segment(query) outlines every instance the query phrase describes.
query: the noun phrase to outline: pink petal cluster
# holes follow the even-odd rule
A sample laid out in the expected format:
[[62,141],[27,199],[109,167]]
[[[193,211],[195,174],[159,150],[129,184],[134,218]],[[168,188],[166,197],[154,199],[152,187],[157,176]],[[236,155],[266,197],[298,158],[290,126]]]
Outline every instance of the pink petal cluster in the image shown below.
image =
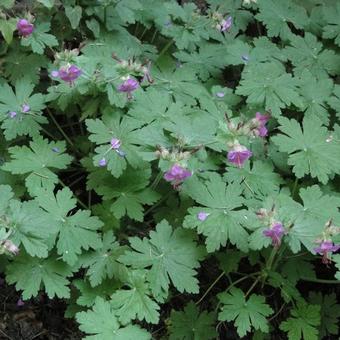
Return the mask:
[[51,75],[53,76],[51,77],[58,77],[62,80],[72,85],[74,82],[82,73],[81,69],[80,69],[75,65],[69,65],[65,67],[59,67],[61,68],[57,71],[52,71]]
[[112,138],[110,144],[111,144],[111,148],[117,150],[119,149],[121,145],[121,141],[120,140],[116,138]]
[[27,20],[25,19],[19,19],[18,23],[17,21],[17,26],[16,26],[18,31],[21,36],[26,37],[30,35],[31,35],[34,30],[34,25]]
[[173,182],[172,183],[175,187],[177,186],[187,178],[191,176],[192,176],[192,172],[184,168],[178,164],[174,164],[164,175],[164,179],[169,182]]
[[245,162],[246,161],[252,156],[252,152],[249,150],[244,146],[237,144],[229,151],[227,157],[229,162],[230,162],[241,168]]
[[323,256],[322,261],[324,264],[328,264],[330,261],[328,255],[328,253],[332,253],[335,252],[340,249],[340,245],[333,245],[335,244],[331,241],[329,240],[325,240],[321,242],[319,246],[313,249],[315,252]]
[[256,117],[255,115],[254,121],[257,126],[256,130],[257,134],[261,137],[263,137],[267,136],[268,132],[267,127],[266,129],[266,124],[270,118],[270,115],[263,115],[259,112],[256,112]]
[[263,231],[263,235],[272,239],[272,245],[277,248],[278,247],[280,246],[282,237],[286,232],[281,222],[275,222],[271,227]]

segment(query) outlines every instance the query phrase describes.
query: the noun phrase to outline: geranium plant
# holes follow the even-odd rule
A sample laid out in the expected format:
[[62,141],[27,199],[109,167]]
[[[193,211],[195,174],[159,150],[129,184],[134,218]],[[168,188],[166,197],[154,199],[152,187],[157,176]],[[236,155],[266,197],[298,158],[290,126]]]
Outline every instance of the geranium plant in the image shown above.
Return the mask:
[[75,319],[85,339],[142,339],[201,340],[235,338],[309,340],[338,338],[340,310],[336,297],[340,276],[340,195],[339,191],[340,177],[340,6],[338,1],[226,0],[187,1],[163,0],[43,0],[18,2],[5,0],[0,2],[0,244],[2,277],[22,295],[17,305],[27,303],[42,295],[67,302],[65,317]]

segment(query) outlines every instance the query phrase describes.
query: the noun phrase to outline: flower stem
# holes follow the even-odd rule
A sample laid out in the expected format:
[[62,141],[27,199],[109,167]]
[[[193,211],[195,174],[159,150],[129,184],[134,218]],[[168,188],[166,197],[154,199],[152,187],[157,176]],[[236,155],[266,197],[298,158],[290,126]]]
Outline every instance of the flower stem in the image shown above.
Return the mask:
[[202,296],[196,303],[196,305],[200,304],[207,295],[211,290],[225,274],[224,270],[215,280],[208,288]]
[[314,278],[304,277],[300,277],[301,280],[306,281],[318,283],[329,284],[340,284],[340,280],[332,280],[322,279]]
[[293,199],[294,199],[296,192],[298,184],[298,178],[296,178],[294,182],[293,189],[292,187],[292,192],[291,194]]
[[47,108],[46,110],[51,119],[59,131],[63,136],[68,143],[69,144],[75,149],[75,145],[74,144],[61,127],[54,117],[51,111]]
[[157,59],[158,60],[162,57],[171,46],[174,42],[174,40],[170,40],[164,47],[161,51]]

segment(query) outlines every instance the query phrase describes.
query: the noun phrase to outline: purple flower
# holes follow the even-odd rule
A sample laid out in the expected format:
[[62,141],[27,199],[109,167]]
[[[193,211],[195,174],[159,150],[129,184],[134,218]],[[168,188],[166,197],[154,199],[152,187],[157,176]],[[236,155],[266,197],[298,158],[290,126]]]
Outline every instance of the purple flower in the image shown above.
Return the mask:
[[240,168],[242,167],[245,161],[249,159],[252,155],[252,152],[245,147],[246,146],[239,145],[235,145],[233,149],[229,151],[227,155],[228,161],[234,164]]
[[263,235],[272,239],[272,245],[275,247],[279,247],[281,243],[281,239],[282,237],[286,232],[281,222],[275,222],[271,227],[263,231]]
[[74,82],[82,73],[81,69],[80,69],[75,65],[71,65],[64,67],[59,67],[61,68],[57,71],[52,71],[51,74],[52,77],[58,77],[62,80],[72,85]]
[[222,98],[226,95],[225,94],[224,92],[217,92],[216,95],[217,97]]
[[30,111],[30,106],[27,104],[23,104],[22,107],[22,109],[21,109],[23,113],[26,113]]
[[16,303],[18,307],[21,307],[25,305],[24,301],[20,298],[16,301],[18,302]]
[[105,167],[107,164],[107,162],[105,158],[103,158],[99,160],[98,165],[101,167]]
[[325,240],[321,242],[319,246],[313,249],[315,252],[323,256],[322,261],[324,264],[328,264],[330,261],[328,257],[328,253],[336,252],[339,248],[340,250],[340,245],[333,245],[335,244],[331,241],[329,240]]
[[258,135],[261,137],[263,137],[267,136],[268,131],[265,125],[267,125],[266,124],[270,118],[270,115],[262,115],[260,112],[256,112],[256,115],[254,119],[254,123],[256,124],[257,128],[256,130]]
[[111,142],[111,148],[117,150],[120,148],[121,144],[120,140],[116,138],[112,138],[110,144]]
[[229,31],[232,26],[233,20],[231,16],[226,17],[228,18],[222,20],[220,24],[219,23],[218,27],[221,32]]
[[8,112],[9,117],[11,118],[15,118],[17,116],[17,112],[13,111],[9,111],[11,112]]
[[24,19],[19,19],[18,23],[17,21],[17,26],[16,26],[19,33],[21,35],[24,37],[31,35],[34,30],[34,25],[29,22],[28,20]]
[[127,97],[128,99],[132,99],[132,95],[131,93],[136,90],[139,86],[139,84],[137,80],[133,78],[128,78],[128,79],[118,86],[118,91],[121,92],[127,93]]
[[191,176],[192,176],[192,172],[184,168],[177,164],[174,164],[164,175],[164,179],[169,182],[172,182],[175,187],[176,187],[183,181],[187,178]]
[[52,150],[53,152],[58,153],[60,152],[60,149],[57,147],[53,147]]
[[65,68],[60,68],[59,71],[59,77],[64,81],[69,83],[73,83],[82,73],[82,71],[75,65],[71,65]]
[[198,220],[203,221],[205,221],[210,214],[205,212],[199,212],[197,215]]

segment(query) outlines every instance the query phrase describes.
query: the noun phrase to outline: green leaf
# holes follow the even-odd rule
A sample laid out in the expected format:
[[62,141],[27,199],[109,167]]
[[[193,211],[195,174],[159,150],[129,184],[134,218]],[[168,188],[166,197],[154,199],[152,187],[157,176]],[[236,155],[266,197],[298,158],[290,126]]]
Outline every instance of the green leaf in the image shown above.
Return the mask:
[[22,295],[23,299],[28,299],[37,295],[43,284],[43,286],[48,296],[51,300],[54,296],[61,298],[70,298],[70,290],[68,286],[69,282],[67,277],[71,275],[72,273],[69,267],[64,263],[51,256],[47,259],[40,259],[35,257],[31,257],[25,254],[20,254],[11,265],[7,267],[6,274],[6,279],[8,283],[15,284],[17,290],[23,290]]
[[241,290],[233,287],[229,293],[224,292],[219,294],[218,297],[222,304],[221,311],[218,316],[219,321],[233,321],[237,330],[238,335],[241,337],[245,336],[253,328],[256,330],[260,330],[267,334],[269,330],[266,318],[273,313],[273,310],[266,304],[263,296],[253,294],[247,299]]
[[169,340],[205,340],[216,339],[217,334],[215,328],[215,317],[214,313],[209,313],[204,310],[201,314],[194,302],[191,301],[185,306],[183,311],[178,311],[172,310],[170,318],[170,324],[169,328],[170,332]]
[[337,117],[340,117],[340,85],[336,84],[334,86],[333,93],[335,95],[329,98],[328,99],[328,103],[331,107],[331,108],[335,110],[336,112]]
[[110,200],[114,199],[110,209],[116,218],[119,219],[127,214],[131,218],[138,221],[143,221],[144,217],[144,209],[143,205],[151,205],[157,201],[161,196],[151,188],[147,188],[151,174],[151,170],[149,166],[138,169],[133,169],[129,166],[119,179],[113,178],[111,174],[102,169],[92,172],[89,176],[88,187],[95,190],[99,195],[103,196],[103,200]]
[[51,9],[54,5],[55,0],[37,0],[38,2],[42,4],[47,8]]
[[1,19],[0,20],[0,31],[2,34],[7,44],[9,44],[11,43],[13,38],[13,34],[16,29],[16,19],[12,18],[7,20]]
[[331,334],[336,336],[339,332],[339,326],[340,310],[340,306],[337,302],[337,298],[335,292],[328,295],[323,295],[319,292],[311,292],[309,295],[309,302],[314,305],[320,305],[321,309],[320,311],[321,315],[320,336],[322,339],[326,336]]
[[291,317],[286,320],[280,324],[280,329],[288,333],[288,340],[301,340],[299,339],[318,340],[318,330],[317,328],[320,324],[320,306],[316,305],[309,305],[304,302],[298,302],[296,309],[291,310]]
[[112,279],[114,277],[118,278],[122,277],[125,272],[125,267],[116,260],[128,249],[124,246],[120,246],[113,235],[113,231],[107,231],[103,236],[103,244],[101,248],[96,251],[90,252],[85,254],[80,258],[80,262],[83,268],[88,267],[87,272],[92,288],[102,283],[102,281],[106,278]]
[[293,171],[298,178],[301,178],[305,175],[309,174],[323,183],[326,184],[329,178],[332,174],[340,172],[340,159],[334,156],[340,153],[340,144],[338,140],[330,138],[331,132],[324,127],[318,118],[308,115],[303,120],[303,130],[296,120],[283,117],[279,119],[281,134],[277,135],[272,138],[273,142],[277,145],[280,151],[289,153],[288,164],[293,166]]
[[58,230],[57,251],[64,261],[71,265],[74,265],[82,251],[82,249],[87,250],[90,248],[97,249],[102,245],[99,234],[95,231],[102,227],[103,223],[95,216],[90,216],[91,212],[87,210],[78,210],[75,214],[71,215],[68,213],[76,207],[76,200],[72,198],[73,194],[68,187],[58,191],[56,195],[54,195],[52,190],[42,188],[42,189],[36,191],[36,199],[39,204],[45,211],[49,213],[51,223]]
[[[107,161],[107,167],[111,172],[113,176],[117,178],[121,176],[126,167],[128,162],[133,168],[137,168],[143,165],[142,160],[138,152],[138,148],[136,145],[139,141],[134,132],[140,125],[140,123],[133,119],[124,117],[122,120],[118,115],[104,115],[101,120],[97,119],[93,120],[89,119],[86,120],[86,124],[90,134],[89,139],[98,145],[95,150],[96,154],[93,159],[95,166],[98,166],[98,162],[104,157]],[[121,144],[120,150],[125,153],[125,157],[120,155],[115,150],[111,149],[110,142],[112,138],[116,138],[120,140]]]
[[292,225],[287,236],[290,247],[294,253],[300,251],[301,247],[300,242],[310,251],[315,247],[315,241],[322,235],[326,223],[330,220],[334,220],[336,221],[340,218],[338,210],[340,206],[340,198],[333,195],[325,195],[316,184],[314,186],[301,189],[299,193],[303,206],[290,198],[280,199],[278,203],[280,207],[279,213],[287,226]]
[[82,16],[82,7],[78,6],[70,7],[72,6],[65,6],[65,13],[71,24],[72,29],[76,29],[79,25],[80,20]]
[[9,9],[14,5],[15,1],[13,0],[2,0],[0,6],[1,7],[6,8],[4,9]]
[[282,40],[287,40],[292,34],[288,24],[292,24],[297,29],[301,29],[305,26],[308,21],[308,17],[305,9],[297,4],[290,0],[283,2],[280,0],[267,0],[265,1],[259,1],[258,5],[260,13],[256,15],[256,18],[263,22],[267,29],[267,33],[269,37],[275,37],[279,36]]
[[[26,178],[26,185],[30,193],[34,194],[35,190],[42,187],[54,189],[54,184],[58,182],[58,176],[49,169],[65,169],[72,159],[68,154],[64,154],[65,148],[65,142],[49,142],[41,137],[36,137],[29,145],[31,147],[24,146],[20,147],[18,146],[10,147],[8,150],[11,156],[12,160],[5,163],[2,167],[3,170],[11,172],[13,174],[29,174]],[[52,151],[54,150],[58,150],[58,152]]]
[[335,39],[334,41],[339,47],[340,45],[340,24],[338,18],[339,20],[340,12],[340,3],[336,2],[333,6],[323,6],[322,11],[323,16],[327,24],[323,27],[323,32],[322,37],[326,39]]
[[157,296],[163,295],[163,290],[166,294],[169,290],[170,280],[177,289],[181,292],[198,293],[199,289],[198,282],[196,278],[197,272],[195,269],[199,267],[199,262],[203,257],[202,249],[198,246],[194,240],[191,232],[184,230],[180,228],[173,230],[165,219],[161,223],[157,224],[156,231],[150,231],[150,239],[146,238],[142,239],[135,237],[129,239],[130,245],[134,251],[128,251],[118,259],[125,264],[130,265],[134,268],[145,268],[152,267],[148,273],[148,277],[152,291]]
[[23,38],[21,41],[22,46],[31,46],[33,52],[39,54],[43,54],[46,46],[49,47],[53,47],[58,45],[58,42],[55,36],[47,33],[50,29],[50,23],[41,23],[36,25],[34,30],[32,34],[27,37]]
[[317,38],[312,34],[306,31],[304,37],[293,35],[290,39],[291,46],[285,47],[284,52],[291,61],[294,67],[294,71],[295,75],[301,75],[303,71],[307,69],[317,78],[323,78],[329,74],[333,75],[337,74],[340,66],[340,56],[336,54],[333,50],[323,49],[323,44],[317,40]]
[[[47,68],[48,60],[45,56],[29,53],[30,54],[24,53],[16,48],[8,52],[7,57],[5,60],[5,75],[9,78],[12,83],[16,83],[18,81],[22,78],[26,77],[32,81],[35,84],[39,82],[40,78],[40,74],[41,68]],[[36,116],[32,116],[33,119]]]
[[280,115],[282,109],[292,104],[300,108],[302,104],[300,96],[298,94],[297,87],[298,81],[286,72],[284,67],[281,63],[275,62],[269,62],[267,63],[262,63],[250,66],[242,72],[242,79],[236,90],[236,94],[247,96],[247,103],[253,105],[264,106],[266,110],[273,113],[276,117]]
[[98,296],[92,310],[85,312],[80,312],[76,314],[76,319],[80,326],[80,330],[91,335],[84,338],[84,339],[101,340],[107,339],[114,340],[150,340],[151,336],[149,333],[138,326],[129,324],[125,327],[121,327],[117,320],[115,313],[110,303],[99,297]]
[[314,116],[319,118],[323,124],[328,124],[329,118],[328,108],[326,104],[327,101],[331,95],[333,90],[333,81],[329,78],[316,79],[308,69],[302,71],[300,83],[299,87],[300,89],[300,93],[303,98],[303,104],[306,116],[309,115]]
[[228,183],[236,183],[242,186],[243,190],[257,195],[266,196],[273,193],[278,192],[283,181],[279,175],[276,172],[275,174],[273,165],[268,162],[258,161],[254,161],[251,170],[249,163],[242,168],[229,167],[227,172],[225,173],[225,177]]
[[[32,84],[28,78],[17,79],[14,93],[13,89],[6,83],[0,87],[0,121],[2,122],[1,127],[4,131],[5,140],[11,140],[18,136],[27,135],[32,137],[37,136],[42,127],[41,124],[45,124],[49,121],[42,115],[42,111],[45,107],[45,96],[39,93],[31,95],[34,89],[34,84]],[[28,105],[31,109],[27,112],[23,112],[22,108],[24,104]],[[8,113],[13,111],[16,112],[16,116],[12,118]]]
[[43,257],[47,257],[48,251],[49,238],[54,235],[56,231],[54,227],[49,225],[48,215],[45,214],[34,201],[30,201],[22,203],[16,200],[12,200],[9,205],[8,218],[12,226],[13,233],[10,238],[15,244],[19,245],[22,243],[28,253],[32,256]]
[[[228,240],[238,248],[246,252],[248,248],[248,234],[244,227],[246,220],[245,218],[246,210],[240,209],[244,203],[244,199],[241,195],[243,190],[239,184],[233,184],[227,185],[217,173],[211,173],[208,180],[204,183],[200,182],[197,178],[192,178],[184,183],[182,190],[195,200],[201,207],[196,206],[187,210],[191,214],[185,217],[183,226],[186,228],[197,228],[198,233],[206,236],[206,246],[209,253],[219,249],[221,246],[225,246]],[[209,214],[205,221],[200,221],[196,215],[202,211]]]
[[149,323],[157,324],[159,321],[159,310],[160,308],[156,302],[151,299],[149,285],[146,281],[146,271],[131,271],[128,276],[125,282],[125,286],[129,288],[118,290],[111,296],[111,303],[119,320],[122,324],[126,324],[132,320],[137,319],[141,321],[144,320]]

